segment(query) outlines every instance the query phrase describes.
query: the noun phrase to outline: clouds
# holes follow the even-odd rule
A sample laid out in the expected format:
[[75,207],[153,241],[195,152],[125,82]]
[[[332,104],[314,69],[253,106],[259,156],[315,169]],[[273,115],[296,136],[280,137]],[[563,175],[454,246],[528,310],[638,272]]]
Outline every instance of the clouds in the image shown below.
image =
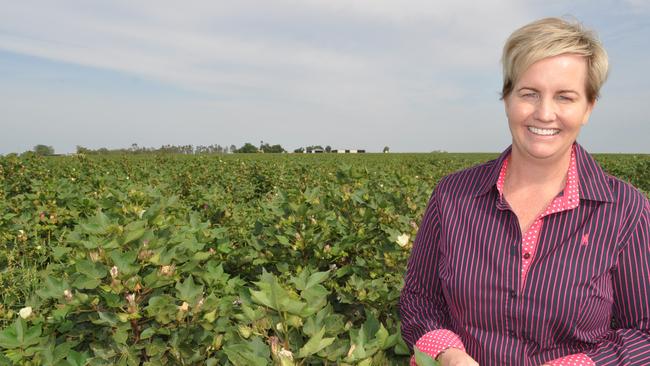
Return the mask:
[[[514,28],[544,14],[540,1],[438,2],[419,0],[399,2],[384,0],[344,0],[200,1],[164,4],[153,0],[97,2],[70,0],[54,2],[24,0],[7,4],[0,14],[0,50],[53,61],[51,72],[56,74],[61,63],[114,74],[116,93],[128,94],[132,98],[128,104],[117,97],[103,103],[105,79],[87,74],[87,88],[82,89],[74,81],[68,84],[72,93],[75,88],[93,103],[104,124],[113,116],[128,120],[130,115],[149,116],[137,119],[138,123],[151,126],[155,114],[144,108],[154,108],[145,92],[138,94],[126,80],[130,77],[150,82],[152,86],[192,96],[196,101],[165,100],[167,116],[191,116],[183,122],[197,130],[217,131],[224,124],[206,125],[205,120],[232,121],[228,135],[240,141],[260,139],[251,135],[251,126],[266,115],[279,133],[264,125],[257,126],[264,139],[300,145],[310,137],[310,128],[319,130],[321,135],[332,140],[341,139],[339,131],[352,131],[357,135],[345,138],[383,147],[387,142],[407,150],[427,151],[436,149],[465,150],[477,145],[469,143],[446,144],[453,139],[438,137],[413,147],[406,136],[398,141],[393,130],[401,125],[430,132],[444,127],[451,134],[460,132],[474,112],[483,117],[478,123],[482,132],[503,118],[497,98],[500,76],[499,58],[503,41]],[[16,119],[28,124],[38,118],[5,101],[0,107]],[[45,89],[57,94],[57,86],[44,80],[28,81],[23,78],[19,87]],[[77,120],[75,108],[51,104],[52,115]],[[499,150],[505,129],[492,131],[485,149]],[[44,94],[25,92],[24,103],[48,103]],[[361,134],[374,126],[375,141]],[[130,140],[142,142],[145,132],[139,132]],[[559,2],[545,5],[566,11]],[[175,134],[159,138],[170,144]],[[8,95],[13,86],[5,82],[3,87]],[[57,103],[75,103],[72,96]],[[37,71],[15,66],[27,73]],[[286,133],[292,131],[297,135],[287,138]],[[85,118],[93,111],[83,111]],[[237,124],[249,126],[238,130]]]
[[[481,67],[485,65],[483,44],[490,35],[494,36],[495,28],[482,26],[479,20],[490,14],[496,15],[501,9],[492,5],[457,5],[444,7],[429,1],[398,3],[390,1],[287,1],[261,2],[242,1],[234,5],[223,2],[203,1],[179,8],[161,6],[158,2],[115,2],[111,8],[90,8],[88,2],[68,1],[54,3],[26,1],[14,4],[3,11],[0,20],[5,29],[0,34],[0,48],[8,51],[88,66],[110,69],[205,92],[222,93],[229,90],[236,94],[243,90],[273,90],[298,98],[312,93],[315,86],[334,77],[360,84],[375,80],[380,84],[394,78],[395,68]],[[499,38],[489,40],[491,49],[500,42]]]

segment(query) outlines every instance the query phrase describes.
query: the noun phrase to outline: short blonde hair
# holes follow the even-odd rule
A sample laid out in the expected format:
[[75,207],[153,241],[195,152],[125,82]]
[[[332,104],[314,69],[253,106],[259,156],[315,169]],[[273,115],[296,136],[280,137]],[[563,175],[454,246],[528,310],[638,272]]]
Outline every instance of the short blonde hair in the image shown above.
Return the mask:
[[501,95],[502,99],[508,96],[512,91],[519,77],[533,64],[542,59],[568,53],[584,56],[587,62],[587,69],[586,94],[588,101],[593,102],[598,98],[600,89],[606,80],[608,72],[608,58],[605,50],[594,32],[585,28],[577,21],[570,21],[559,18],[544,18],[528,24],[514,31],[505,43],[501,60],[503,67],[503,85]]

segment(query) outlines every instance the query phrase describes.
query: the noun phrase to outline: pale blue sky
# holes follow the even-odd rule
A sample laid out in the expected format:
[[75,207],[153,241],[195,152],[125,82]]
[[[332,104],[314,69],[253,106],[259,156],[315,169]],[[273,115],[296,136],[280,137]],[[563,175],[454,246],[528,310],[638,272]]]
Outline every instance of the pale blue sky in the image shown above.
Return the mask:
[[66,0],[56,1],[0,1],[0,154],[27,151],[37,144],[53,145],[58,153],[73,152],[76,146],[120,148],[137,142],[140,146],[234,144],[268,142],[281,144],[288,149],[315,144],[380,151],[386,145],[399,152],[456,151],[501,151],[511,141],[498,93],[501,79],[499,60],[502,44],[512,30],[539,17],[572,15],[599,34],[610,56],[610,77],[588,125],[583,129],[579,141],[592,152],[650,152],[650,0],[503,1],[359,0],[259,0],[174,2],[119,0],[108,1]]

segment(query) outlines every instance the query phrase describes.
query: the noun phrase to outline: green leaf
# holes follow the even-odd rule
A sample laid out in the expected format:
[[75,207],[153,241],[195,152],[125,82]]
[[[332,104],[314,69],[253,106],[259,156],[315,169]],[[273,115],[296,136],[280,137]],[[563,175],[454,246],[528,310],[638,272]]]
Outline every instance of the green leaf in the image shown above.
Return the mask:
[[82,274],[77,274],[79,275],[75,276],[72,285],[73,288],[82,289],[94,289],[98,287],[101,282],[99,279],[93,278],[87,276]]
[[108,228],[110,224],[108,217],[102,212],[98,210],[97,214],[85,223],[81,223],[79,226],[85,233],[99,235],[106,234]]
[[308,289],[327,280],[327,279],[329,275],[329,271],[324,271],[326,272],[316,272],[312,274],[311,275],[308,280],[305,287],[306,288]]
[[136,221],[130,223],[125,227],[121,242],[121,246],[129,243],[142,237],[146,230],[145,226],[146,222],[144,221]]
[[73,350],[71,350],[68,355],[66,359],[69,365],[74,366],[83,366],[85,365],[87,360],[88,360],[88,356],[86,352],[81,353]]
[[52,255],[55,260],[61,260],[65,255],[69,253],[72,249],[68,247],[57,246],[57,247],[52,248]]
[[40,284],[39,288],[36,292],[42,299],[57,298],[57,299],[63,297],[65,290],[71,287],[64,281],[56,278],[50,275],[46,275],[44,280]]
[[231,362],[236,366],[265,366],[269,365],[270,353],[268,346],[257,337],[254,337],[251,341],[244,343],[224,345],[223,349],[229,360]]
[[12,349],[19,348],[21,344],[17,336],[16,332],[15,327],[8,327],[0,332],[0,347],[7,349]]
[[99,311],[98,314],[98,319],[91,320],[93,324],[104,325],[115,326],[118,322],[118,320],[114,313],[107,312],[103,312]]
[[229,275],[225,273],[223,267],[222,263],[217,264],[217,261],[209,261],[206,265],[204,269],[201,273],[201,278],[209,285],[219,284],[223,284],[227,282],[229,278]]
[[301,292],[300,296],[307,301],[307,306],[302,313],[303,316],[309,316],[315,313],[324,307],[327,303],[327,296],[329,295],[329,291],[321,285],[315,285]]
[[13,325],[0,332],[0,347],[8,349],[13,349],[20,348],[24,349],[28,347],[39,343],[41,339],[40,336],[42,331],[40,324],[29,327],[24,319],[20,318],[17,318]]
[[430,356],[427,354],[422,352],[416,347],[414,347],[415,357],[416,364],[419,366],[437,366],[440,364]]
[[289,292],[280,286],[275,277],[264,269],[260,279],[262,280],[254,283],[260,288],[260,291],[251,290],[250,292],[252,300],[259,304],[261,304],[280,312],[289,312],[293,314],[300,315],[306,304],[297,300],[293,299]]
[[183,282],[177,283],[175,287],[177,291],[177,297],[181,300],[188,302],[189,304],[193,304],[198,297],[202,295],[203,291],[203,286],[195,283],[192,274]]
[[78,272],[87,276],[91,278],[96,278],[100,279],[105,277],[108,273],[108,268],[101,263],[89,261],[84,259],[76,263],[75,267]]
[[156,334],[156,330],[154,327],[150,327],[146,329],[140,334],[140,339],[147,339],[151,337]]
[[308,342],[299,350],[297,357],[300,358],[304,358],[318,352],[333,343],[336,338],[332,337],[326,338],[322,338],[325,333],[325,328],[323,327],[320,331],[310,338]]
[[130,323],[122,323],[124,324],[119,324],[116,328],[115,332],[112,337],[113,339],[116,343],[126,345],[129,335],[129,331],[131,330],[131,326]]
[[156,321],[162,324],[167,324],[174,320],[177,312],[177,307],[174,303],[175,299],[168,295],[161,295],[157,296],[154,296],[149,299],[148,306],[144,309],[149,317],[155,317]]
[[122,253],[117,250],[110,253],[110,257],[118,268],[119,272],[119,276],[126,276],[134,274],[139,271],[140,267],[137,261],[138,250],[135,250]]
[[61,360],[63,360],[66,356],[71,354],[72,350],[72,347],[76,346],[76,342],[64,342],[55,347],[54,349],[54,353],[52,363],[57,363]]

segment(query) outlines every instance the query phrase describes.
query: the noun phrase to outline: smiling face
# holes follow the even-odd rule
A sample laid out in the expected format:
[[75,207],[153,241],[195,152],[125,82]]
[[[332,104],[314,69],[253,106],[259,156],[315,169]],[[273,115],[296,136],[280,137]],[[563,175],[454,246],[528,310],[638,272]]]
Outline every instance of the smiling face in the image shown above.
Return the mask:
[[587,99],[586,92],[587,64],[583,57],[573,54],[564,54],[546,58],[532,64],[517,80],[511,93],[504,98],[505,108],[513,141],[512,153],[524,161],[559,161],[570,154],[570,148],[580,132],[580,128],[587,123],[594,104]]

